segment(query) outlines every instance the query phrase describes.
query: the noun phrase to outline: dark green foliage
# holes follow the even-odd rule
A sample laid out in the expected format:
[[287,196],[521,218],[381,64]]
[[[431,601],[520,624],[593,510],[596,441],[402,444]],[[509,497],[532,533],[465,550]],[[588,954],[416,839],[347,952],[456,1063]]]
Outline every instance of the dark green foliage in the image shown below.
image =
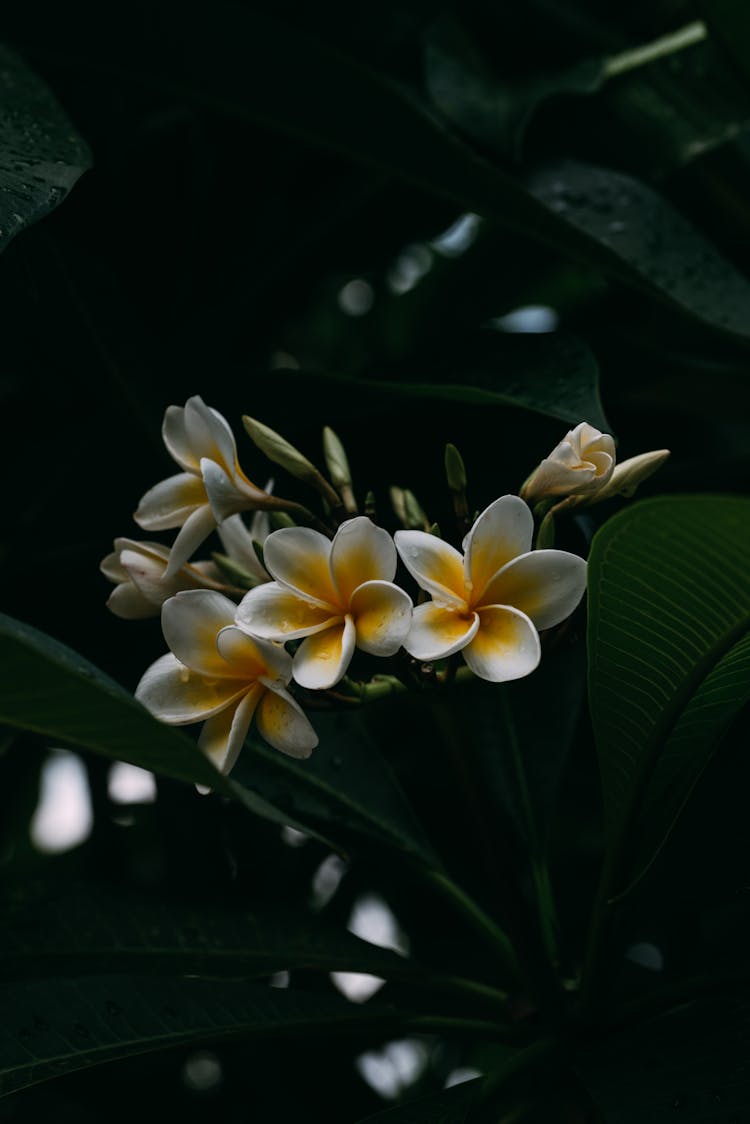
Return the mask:
[[[0,1003],[0,1124],[283,1121],[460,1124],[659,1124],[670,1121],[740,1124],[747,1112],[750,846],[748,728],[750,689],[750,383],[750,17],[740,0],[430,4],[420,0],[366,7],[252,1],[201,6],[140,0],[122,5],[15,5],[4,14],[0,69],[0,296],[3,314],[0,390],[5,466],[0,571]],[[230,779],[220,777],[196,748],[193,734],[157,724],[131,697],[141,674],[166,649],[158,621],[118,621],[103,606],[110,588],[96,569],[117,535],[146,538],[130,517],[144,491],[177,470],[159,439],[164,408],[199,393],[231,422],[248,476],[262,484],[272,472],[241,430],[243,412],[271,426],[320,466],[322,426],[332,425],[348,453],[356,498],[392,532],[391,485],[412,489],[429,525],[458,547],[472,515],[521,482],[579,420],[617,435],[619,459],[666,447],[673,455],[635,498],[578,509],[555,520],[555,547],[590,557],[588,605],[545,635],[537,673],[512,684],[441,683],[438,664],[419,688],[358,706],[347,693],[310,713],[321,743],[306,762],[282,756],[252,734]],[[47,783],[50,751],[64,746],[83,764],[94,817],[89,837],[65,854],[40,852],[35,812]],[[116,759],[156,774],[156,800],[121,804],[108,786]],[[365,942],[346,927],[383,903],[394,913],[400,953]],[[358,972],[386,981],[365,1003],[343,999],[331,974]],[[445,444],[458,448],[467,472],[466,502],[444,486]],[[276,471],[276,493],[314,507],[305,485]],[[365,680],[383,667],[359,652],[353,674]],[[385,669],[412,684],[413,668],[402,658]]]

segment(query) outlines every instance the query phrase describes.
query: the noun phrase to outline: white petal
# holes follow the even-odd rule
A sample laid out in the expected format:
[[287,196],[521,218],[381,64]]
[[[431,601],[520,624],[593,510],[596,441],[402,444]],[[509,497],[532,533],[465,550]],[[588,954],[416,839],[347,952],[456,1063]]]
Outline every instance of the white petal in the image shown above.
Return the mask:
[[165,579],[172,578],[183,565],[188,562],[194,553],[216,527],[216,523],[213,513],[207,503],[193,511],[188,517],[178,534],[170,550],[170,559],[164,574]]
[[351,611],[356,629],[356,646],[369,654],[384,657],[394,655],[405,642],[411,625],[413,605],[410,598],[402,589],[388,581],[369,581],[357,587],[351,599]]
[[186,430],[185,421],[185,408],[172,405],[166,408],[162,426],[162,436],[165,445],[171,456],[185,471],[195,475],[199,474],[199,457],[192,446]]
[[202,479],[208,499],[216,519],[218,523],[241,511],[255,508],[267,500],[265,493],[238,475],[231,475],[218,463],[208,458],[202,458],[200,464]]
[[250,633],[269,640],[283,641],[305,637],[330,627],[341,619],[341,614],[331,610],[329,606],[321,607],[300,596],[276,582],[268,582],[251,590],[244,596],[237,609],[236,618],[238,623]]
[[143,528],[149,530],[169,529],[183,525],[191,513],[208,502],[203,481],[199,477],[186,473],[181,473],[161,481],[143,495],[133,518]]
[[343,522],[336,533],[331,546],[330,563],[332,576],[343,605],[347,605],[355,589],[364,583],[374,580],[392,581],[395,576],[397,567],[397,554],[392,537],[383,528],[377,527],[367,516],[359,516]]
[[321,533],[310,528],[297,527],[281,529],[270,534],[264,545],[264,560],[269,571],[280,584],[323,607],[338,607],[339,599],[333,584],[330,571],[331,542]]
[[134,695],[154,716],[169,724],[186,724],[203,720],[221,711],[243,695],[247,689],[247,685],[241,681],[229,679],[217,680],[208,680],[181,664],[172,654],[168,653],[149,667],[141,679]]
[[128,581],[117,585],[111,592],[106,604],[112,613],[122,619],[145,619],[159,615],[159,606],[144,597],[132,583]]
[[288,692],[280,688],[275,688],[266,692],[258,709],[256,723],[258,731],[265,740],[275,748],[293,757],[303,759],[309,757],[312,750],[318,743],[318,738],[308,719],[299,705]]
[[418,530],[398,530],[395,535],[395,545],[404,564],[421,588],[430,593],[436,599],[448,605],[464,606],[467,594],[464,581],[463,560],[461,554],[446,542],[436,536]]
[[479,610],[480,625],[475,637],[463,650],[463,656],[467,664],[477,677],[493,682],[501,682],[521,678],[531,673],[538,665],[542,653],[538,634],[528,617],[516,609],[506,606],[487,606]]
[[478,602],[488,582],[502,566],[520,554],[528,552],[531,548],[534,522],[530,507],[516,495],[506,495],[493,502],[479,515],[464,542],[465,556],[465,576],[472,589],[471,599],[473,605]]
[[529,617],[537,629],[547,629],[566,619],[576,608],[585,592],[587,569],[586,562],[577,555],[559,550],[537,550],[523,555],[509,563],[493,578],[486,588],[482,600],[482,604],[508,605],[516,608]]
[[218,634],[224,628],[234,624],[235,604],[218,592],[204,590],[182,592],[166,601],[162,609],[162,627],[167,644],[180,662],[194,671],[210,678],[242,678],[220,655],[217,645]]
[[522,489],[522,495],[528,502],[533,503],[538,499],[547,496],[575,494],[587,490],[595,479],[597,469],[591,464],[581,462],[572,448],[566,444],[567,454],[544,459],[539,465]]
[[326,689],[335,685],[345,674],[354,652],[356,637],[356,630],[351,616],[347,616],[343,622],[307,638],[300,646],[293,658],[293,674],[295,679],[301,686],[313,689]]
[[411,628],[404,644],[405,650],[418,660],[427,661],[446,657],[464,648],[476,635],[479,625],[479,618],[476,613],[458,610],[432,602],[417,607],[413,613]]
[[261,525],[256,521],[261,520],[267,525],[269,516],[264,512],[257,512],[253,518],[251,529],[248,529],[241,514],[237,513],[224,519],[217,528],[224,550],[229,557],[246,571],[262,582],[269,581],[269,576],[260,563],[253,546],[253,541],[262,544],[269,533],[267,527],[261,534],[256,529]]
[[227,775],[234,766],[245,741],[253,715],[264,691],[260,685],[253,685],[235,706],[229,707],[205,722],[198,743],[199,747],[222,774]]
[[168,561],[168,554],[166,559],[151,555],[145,551],[126,549],[121,552],[121,563],[136,587],[143,595],[155,605],[160,606],[166,598],[178,590],[165,587],[163,580]]
[[199,462],[205,457],[216,462],[229,473],[233,472],[236,464],[236,444],[231,428],[222,415],[205,404],[200,396],[194,396],[186,401],[184,416],[185,431],[191,450]]
[[251,635],[235,625],[230,625],[219,631],[217,639],[217,649],[224,660],[235,669],[238,675],[243,674],[249,679],[267,678],[271,680],[282,680],[287,684],[291,678],[292,657],[280,646]]

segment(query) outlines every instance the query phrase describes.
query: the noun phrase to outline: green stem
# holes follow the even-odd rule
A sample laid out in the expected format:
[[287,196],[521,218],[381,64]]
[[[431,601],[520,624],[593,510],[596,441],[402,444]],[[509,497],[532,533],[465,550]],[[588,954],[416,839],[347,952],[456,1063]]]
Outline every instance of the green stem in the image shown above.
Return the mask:
[[676,31],[641,46],[625,51],[606,60],[604,71],[606,78],[615,77],[691,46],[707,38],[707,30],[703,21],[694,21]]
[[516,982],[520,976],[520,969],[515,950],[508,936],[482,908],[444,873],[430,868],[421,868],[426,881],[434,887],[469,923],[478,935],[482,937],[495,954],[499,956],[501,962],[510,979]]
[[526,837],[529,849],[529,862],[535,907],[541,941],[549,964],[554,967],[559,963],[558,938],[559,926],[546,856],[541,842],[528,786],[522,755],[506,685],[499,685],[500,695],[508,738],[511,759],[526,832]]

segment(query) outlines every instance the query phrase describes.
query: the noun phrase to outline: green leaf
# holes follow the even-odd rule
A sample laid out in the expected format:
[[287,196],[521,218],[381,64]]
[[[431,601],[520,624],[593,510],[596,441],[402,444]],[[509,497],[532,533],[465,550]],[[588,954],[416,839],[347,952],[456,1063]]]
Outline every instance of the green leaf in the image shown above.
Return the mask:
[[317,835],[310,825],[297,823],[292,817],[230,779],[221,776],[191,740],[178,731],[155,720],[127,691],[74,651],[29,626],[0,613],[0,722],[70,745],[85,748],[113,759],[125,761],[165,776],[208,787],[240,801],[252,811],[276,824],[288,824]]
[[84,141],[79,137],[49,89],[7,46],[0,46],[0,100],[4,108],[0,124],[0,251],[5,248],[15,235],[50,212],[63,201],[82,173],[91,166],[91,155]]
[[700,0],[696,6],[701,13],[711,33],[723,46],[747,81],[750,77],[750,11],[743,0]]
[[331,995],[292,991],[228,981],[176,980],[150,976],[107,975],[55,980],[41,979],[0,985],[0,1000],[3,1012],[3,1043],[0,1055],[0,1095],[77,1070],[125,1057],[201,1042],[259,1037],[346,1033],[383,1033],[403,1020],[387,1009],[350,1004]]
[[[213,108],[259,122],[412,183],[467,210],[491,217],[501,224],[660,299],[670,302],[707,324],[745,336],[750,335],[750,284],[667,200],[642,183],[620,173],[568,160],[546,166],[524,183],[464,144],[409,91],[391,78],[298,29],[237,5],[220,5],[215,22],[186,16],[173,27],[173,46],[180,67],[175,73],[154,75],[151,79]],[[185,72],[201,77],[199,84],[185,82]]]
[[105,884],[43,884],[24,885],[3,896],[0,926],[0,979],[101,973],[108,971],[243,978],[262,977],[281,970],[350,971],[401,979],[426,975],[417,965],[389,950],[375,946],[312,915],[273,908],[231,909],[211,903],[192,908],[159,898],[113,890]]
[[750,1108],[750,1079],[746,1060],[750,1043],[750,1003],[746,991],[734,995],[700,999],[610,1037],[577,1058],[576,1068],[608,1124],[666,1124],[678,1120],[683,1124],[735,1124],[744,1118]]
[[589,563],[589,672],[590,704],[603,784],[606,829],[610,854],[618,855],[611,892],[622,892],[651,861],[733,717],[750,697],[747,672],[750,661],[750,585],[750,500],[716,496],[686,496],[643,501],[613,517],[595,536]]
[[391,396],[482,405],[513,406],[575,424],[584,418],[600,429],[611,431],[601,405],[598,384],[598,368],[593,354],[583,341],[563,333],[515,334],[492,331],[486,333],[481,364],[469,363],[465,369],[400,380],[373,379],[330,373],[285,372],[285,376],[309,385],[311,380],[340,385],[353,393]]
[[479,1080],[471,1080],[438,1093],[407,1104],[384,1110],[360,1119],[356,1124],[377,1124],[381,1121],[385,1124],[462,1124],[466,1120],[474,1092],[479,1084]]
[[440,869],[440,863],[361,714],[356,711],[319,715],[315,722],[321,740],[311,757],[303,762],[278,754],[256,739],[251,739],[251,749],[246,749],[235,771],[247,788],[257,793],[265,800],[305,822],[310,822],[346,845],[363,839],[396,851],[434,869]]

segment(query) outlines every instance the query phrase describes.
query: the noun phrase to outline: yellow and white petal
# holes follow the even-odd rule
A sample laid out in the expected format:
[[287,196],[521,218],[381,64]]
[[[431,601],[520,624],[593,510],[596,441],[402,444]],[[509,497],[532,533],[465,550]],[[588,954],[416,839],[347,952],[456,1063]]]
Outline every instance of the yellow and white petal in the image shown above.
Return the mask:
[[309,757],[312,751],[318,745],[318,738],[306,715],[293,697],[281,687],[276,686],[266,691],[257,712],[256,724],[259,734],[273,747],[295,758],[302,759]]
[[512,559],[529,551],[531,547],[534,523],[532,514],[527,504],[516,495],[506,495],[494,501],[478,517],[464,541],[465,558],[464,565],[466,582],[471,587],[471,604],[478,604],[487,584],[500,568]]
[[158,483],[144,494],[133,517],[137,524],[146,530],[156,530],[169,529],[183,525],[191,513],[199,507],[207,504],[206,490],[200,478],[188,473],[181,473],[168,478]]
[[389,533],[376,525],[366,516],[357,516],[341,524],[331,544],[330,563],[332,577],[343,605],[348,605],[353,592],[363,583],[375,580],[392,582],[397,570],[397,555],[393,540]]
[[486,588],[480,604],[513,606],[527,616],[538,630],[550,628],[566,619],[577,607],[586,589],[587,563],[579,556],[561,550],[536,550],[516,558],[498,572]]
[[249,681],[268,678],[288,683],[291,678],[292,657],[280,646],[248,634],[236,625],[229,625],[219,632],[217,638],[217,648],[221,656],[234,670],[238,676],[244,676]]
[[247,691],[247,685],[241,681],[230,679],[207,679],[191,670],[177,660],[171,652],[159,659],[147,669],[136,688],[135,697],[156,717],[169,724],[182,725],[204,720],[219,712],[240,698]]
[[268,502],[267,494],[242,477],[228,474],[224,467],[209,458],[202,458],[200,462],[201,475],[206,494],[217,522],[221,522],[231,516],[245,510],[251,509]]
[[145,619],[159,615],[160,607],[145,597],[130,581],[119,583],[112,591],[106,603],[107,606],[114,615],[122,619]]
[[198,742],[199,747],[222,774],[227,775],[234,766],[245,741],[253,715],[260,700],[264,693],[263,687],[256,683],[237,702],[206,721],[201,732]]
[[330,627],[342,618],[342,614],[328,606],[322,607],[304,598],[275,582],[267,582],[251,590],[244,596],[237,609],[236,618],[238,624],[252,634],[268,640],[283,641],[305,637]]
[[374,580],[363,583],[354,591],[350,606],[356,629],[356,646],[369,654],[384,657],[394,655],[404,643],[411,627],[413,606],[411,599],[405,591],[389,581]]
[[344,621],[328,629],[310,636],[301,644],[293,658],[293,677],[300,685],[312,689],[327,689],[334,686],[345,675],[354,651],[356,639],[356,630],[352,617],[347,615]]
[[477,613],[456,610],[433,602],[418,606],[413,613],[411,628],[403,645],[407,652],[418,660],[425,661],[443,658],[463,649],[475,636],[479,627],[479,618]]
[[162,628],[168,646],[180,662],[196,672],[209,678],[243,678],[242,672],[236,670],[220,655],[217,644],[217,638],[220,631],[234,623],[235,604],[220,593],[208,590],[190,590],[179,593],[165,602],[162,608]]
[[331,542],[321,533],[309,528],[295,527],[277,530],[269,535],[264,545],[264,561],[269,571],[279,583],[301,596],[323,607],[339,608],[339,599],[331,578],[330,567]]
[[457,550],[438,537],[418,530],[400,530],[395,533],[395,545],[404,564],[421,588],[428,592],[438,601],[460,607],[465,605],[467,596],[464,579],[463,558]]
[[590,487],[596,476],[596,467],[590,463],[583,463],[570,445],[566,441],[553,451],[554,455],[542,461],[521,490],[522,497],[530,503],[547,496],[575,494]]
[[202,458],[207,458],[217,463],[229,473],[234,471],[236,463],[236,443],[230,427],[222,415],[205,404],[200,396],[193,396],[185,402],[184,421],[186,436],[191,450],[199,462]]
[[169,561],[164,572],[164,579],[170,579],[187,563],[197,549],[216,528],[216,523],[213,513],[207,503],[196,509],[190,514],[181,528],[171,547]]
[[529,675],[538,665],[541,655],[541,647],[538,634],[532,622],[521,611],[508,606],[496,605],[484,607],[478,610],[480,621],[479,629],[471,642],[463,650],[463,656],[467,664],[477,677],[493,682],[509,681]]

